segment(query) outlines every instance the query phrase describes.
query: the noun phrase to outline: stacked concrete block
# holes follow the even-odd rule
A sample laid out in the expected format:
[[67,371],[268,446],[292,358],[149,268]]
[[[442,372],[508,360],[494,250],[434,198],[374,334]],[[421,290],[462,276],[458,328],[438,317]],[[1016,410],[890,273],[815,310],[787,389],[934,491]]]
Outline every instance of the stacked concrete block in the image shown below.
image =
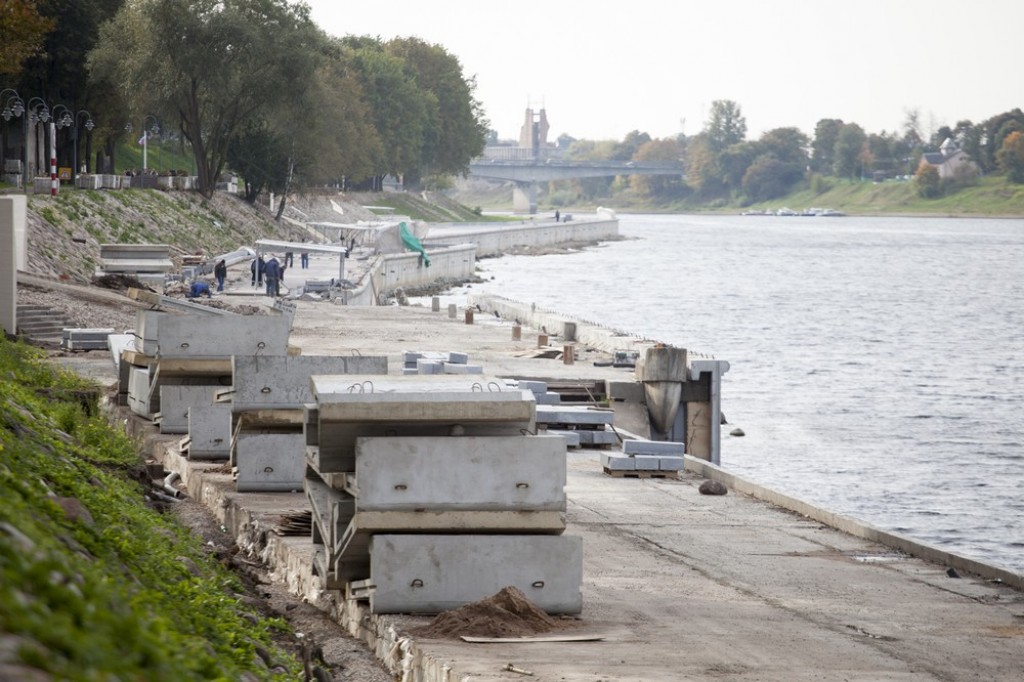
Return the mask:
[[387,375],[387,358],[382,356],[278,356],[232,356],[233,387],[230,393],[231,411],[227,417],[233,435],[229,455],[235,474],[236,487],[240,491],[283,491],[302,490],[305,471],[304,406],[312,400],[311,375],[335,376],[356,373],[365,376]]
[[232,428],[231,417],[231,407],[227,404],[214,404],[204,408],[190,408],[188,412],[188,446],[187,451],[189,459],[198,460],[226,460],[230,457]]
[[189,433],[189,416],[190,412],[203,410],[212,407],[216,391],[222,387],[218,384],[167,384],[159,387],[160,409],[154,420],[159,426],[160,433],[171,434],[182,434]]
[[457,352],[430,352],[406,351],[403,355],[403,375],[466,374],[483,374],[483,366],[470,364],[468,354]]
[[631,439],[623,441],[621,453],[602,454],[601,460],[604,471],[610,475],[627,475],[631,472],[637,472],[637,475],[659,475],[677,477],[684,467],[685,444],[678,442]]
[[613,410],[563,404],[537,406],[537,425],[549,433],[563,434],[570,433],[575,434],[573,441],[578,440],[579,447],[592,448],[605,448],[618,445],[619,441],[618,435],[613,429],[614,414]]
[[578,613],[581,608],[582,550],[579,538],[565,537],[565,444],[561,437],[529,435],[535,432],[535,403],[532,392],[507,386],[502,380],[449,376],[356,377],[312,377],[314,400],[306,409],[307,493],[313,512],[316,571],[329,589],[373,584],[368,596],[373,613],[435,612],[474,601],[514,584],[550,613]]
[[62,338],[61,347],[66,350],[78,351],[83,350],[108,350],[108,337],[115,333],[113,328],[97,328],[93,329],[85,328],[64,328],[62,332]]

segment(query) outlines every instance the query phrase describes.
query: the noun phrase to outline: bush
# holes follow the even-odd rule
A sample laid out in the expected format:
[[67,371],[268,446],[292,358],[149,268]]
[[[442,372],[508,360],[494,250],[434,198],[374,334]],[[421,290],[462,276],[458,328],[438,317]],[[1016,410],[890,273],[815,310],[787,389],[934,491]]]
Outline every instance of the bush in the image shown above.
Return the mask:
[[942,196],[942,185],[939,173],[937,168],[929,164],[922,164],[915,175],[915,184],[919,197],[930,199]]

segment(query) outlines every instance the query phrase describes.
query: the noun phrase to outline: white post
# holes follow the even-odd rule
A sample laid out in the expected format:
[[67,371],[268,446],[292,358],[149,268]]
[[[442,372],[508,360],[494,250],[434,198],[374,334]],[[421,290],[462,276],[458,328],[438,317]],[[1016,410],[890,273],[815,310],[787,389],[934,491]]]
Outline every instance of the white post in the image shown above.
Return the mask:
[[143,171],[147,170],[147,158],[148,136],[148,131],[144,128],[145,122],[144,118],[143,133]]
[[55,123],[51,118],[50,127],[50,163],[51,197],[55,197],[58,192],[57,165],[56,162],[56,127]]
[[24,242],[26,235],[26,217],[27,199],[25,194],[0,195],[0,324],[6,332],[12,335],[16,332],[17,320],[17,271],[19,263],[19,256],[24,253]]

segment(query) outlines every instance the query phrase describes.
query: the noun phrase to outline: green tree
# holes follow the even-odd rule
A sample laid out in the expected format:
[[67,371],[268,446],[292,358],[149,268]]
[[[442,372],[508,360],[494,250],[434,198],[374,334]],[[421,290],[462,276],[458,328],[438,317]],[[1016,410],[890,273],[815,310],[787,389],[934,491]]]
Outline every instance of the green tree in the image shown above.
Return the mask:
[[623,162],[633,160],[638,150],[644,145],[651,141],[650,135],[645,132],[641,132],[638,130],[633,130],[624,137],[623,141],[617,144],[612,153],[610,160]]
[[770,156],[781,162],[798,165],[804,169],[807,165],[809,160],[807,150],[810,144],[808,137],[796,127],[784,127],[766,131],[758,141],[762,153]]
[[[345,59],[350,62],[351,73],[358,79],[381,144],[380,153],[374,161],[374,170],[369,189],[380,189],[384,177],[390,174],[399,178],[405,171],[423,168],[424,137],[429,126],[433,126],[430,116],[437,105],[435,96],[427,94],[418,87],[412,74],[406,72],[404,61],[400,56],[387,53],[379,40],[364,36],[343,38],[342,44],[345,49]],[[431,136],[438,133],[430,128]]]
[[1018,184],[1024,183],[1024,135],[1019,131],[1013,131],[1004,138],[1002,146],[997,155],[997,160],[1000,170],[1005,173],[1009,181]]
[[836,143],[840,129],[846,124],[840,119],[820,119],[816,126],[812,146],[811,165],[814,172],[832,175],[835,165],[835,153]]
[[920,197],[927,198],[936,198],[941,196],[941,179],[938,170],[935,166],[929,164],[923,163],[919,168],[915,175],[915,186]]
[[794,185],[802,180],[804,176],[804,166],[797,163],[782,161],[770,155],[761,155],[749,166],[742,179],[742,190],[746,197],[753,201],[765,201],[783,196],[789,192]]
[[137,119],[148,113],[177,122],[195,157],[199,192],[211,197],[234,138],[268,109],[279,109],[301,101],[317,56],[312,48],[321,36],[309,20],[307,5],[290,6],[286,0],[146,0],[125,4],[112,21],[102,26],[99,43],[89,58],[90,71],[102,80],[118,84],[126,99],[130,98]]
[[723,172],[720,161],[720,154],[713,149],[713,144],[703,132],[692,138],[688,149],[687,160],[687,182],[702,199],[711,199],[727,195],[728,189],[723,179]]
[[703,131],[712,151],[719,152],[730,146],[745,141],[747,126],[739,105],[732,100],[714,100],[711,106],[711,113]]
[[833,173],[836,177],[854,179],[858,177],[862,169],[861,162],[861,152],[867,137],[859,125],[851,123],[843,125],[838,132],[835,145]]
[[30,58],[43,52],[45,39],[56,23],[52,17],[41,15],[36,0],[0,0],[0,74],[14,76],[20,73],[25,62]]
[[[632,190],[641,196],[656,199],[670,199],[685,196],[687,189],[681,173],[677,175],[632,175],[629,182]],[[671,138],[651,140],[641,145],[632,158],[639,163],[657,163],[678,164],[684,155],[684,147],[677,139]]]
[[397,38],[386,45],[387,52],[402,59],[405,73],[410,76],[420,91],[426,108],[426,116],[418,166],[403,169],[405,184],[415,186],[423,174],[467,175],[470,161],[480,155],[484,148],[488,125],[480,103],[474,98],[475,80],[464,76],[459,60],[439,45],[428,44],[417,38]]

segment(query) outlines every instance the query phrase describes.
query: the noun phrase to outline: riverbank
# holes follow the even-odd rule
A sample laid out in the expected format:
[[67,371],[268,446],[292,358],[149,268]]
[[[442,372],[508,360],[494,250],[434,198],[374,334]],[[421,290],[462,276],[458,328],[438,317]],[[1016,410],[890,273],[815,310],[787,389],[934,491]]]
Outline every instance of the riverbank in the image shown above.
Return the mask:
[[[153,426],[140,423],[155,456],[182,476],[192,498],[202,500],[246,547],[254,547],[270,564],[271,573],[304,600],[321,605],[353,635],[365,640],[391,672],[426,682],[479,679],[504,680],[522,679],[508,664],[540,680],[673,682],[681,678],[750,679],[787,681],[816,679],[1017,680],[1022,617],[1020,593],[997,574],[975,575],[946,552],[926,561],[859,532],[851,534],[829,527],[838,521],[809,506],[794,514],[783,497],[768,503],[754,497],[755,485],[691,459],[682,478],[613,478],[602,471],[598,452],[578,449],[567,454],[567,534],[583,539],[583,612],[531,641],[464,642],[459,631],[447,636],[417,634],[432,622],[427,616],[382,616],[369,613],[365,602],[323,589],[310,573],[313,550],[308,538],[280,536],[272,531],[285,515],[305,504],[301,493],[238,493],[230,473],[213,464],[183,460],[172,437],[153,437]],[[523,328],[518,341],[511,332],[511,320],[480,314],[473,325],[425,307],[352,308],[298,301],[290,343],[306,354],[386,355],[395,374],[412,339],[421,350],[459,350],[484,367],[486,375],[535,378],[600,376],[611,369],[526,354],[540,330]],[[699,485],[708,477],[726,482],[727,496],[702,496]],[[851,528],[871,528],[846,519]]]
[[[563,212],[592,211],[601,205],[614,207],[621,213],[678,214],[737,214],[750,209],[760,210],[787,207],[799,211],[812,206],[828,207],[850,215],[873,216],[960,217],[970,218],[989,217],[1017,218],[1024,217],[1024,185],[1009,184],[1003,176],[980,177],[976,184],[934,199],[919,197],[913,180],[853,181],[824,178],[813,189],[809,188],[764,202],[738,203],[718,200],[708,203],[699,202],[691,198],[669,202],[658,202],[640,198],[625,192],[584,202],[565,204],[545,203],[545,196],[540,197],[541,213],[553,213],[556,208]],[[467,189],[454,191],[453,197],[469,205],[481,205],[490,210],[511,210],[511,192],[497,189],[485,191],[474,185],[461,186]]]

